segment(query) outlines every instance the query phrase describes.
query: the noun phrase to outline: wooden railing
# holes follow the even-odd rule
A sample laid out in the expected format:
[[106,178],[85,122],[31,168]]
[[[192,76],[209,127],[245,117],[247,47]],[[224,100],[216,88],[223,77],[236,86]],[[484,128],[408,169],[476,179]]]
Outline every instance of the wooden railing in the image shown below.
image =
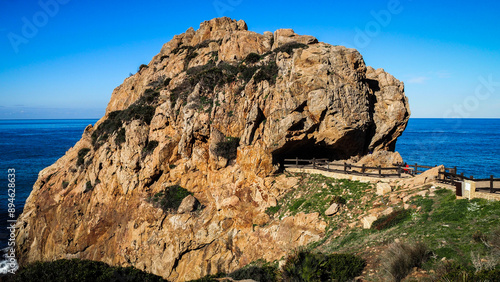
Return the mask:
[[[339,173],[376,177],[396,177],[400,178],[403,174],[414,176],[437,166],[420,165],[416,163],[411,165],[405,164],[393,164],[393,167],[383,167],[379,166],[375,167],[371,167],[364,165],[359,166],[347,163],[331,162],[326,159],[302,159],[297,158],[293,159],[284,159],[284,168],[292,167],[299,168],[309,168]],[[484,183],[488,183],[489,187],[480,187],[476,186],[476,190],[489,190],[490,193],[495,193],[496,191],[500,191],[500,184],[495,187],[496,182],[500,183],[500,179],[490,176],[490,178],[480,179],[476,179],[472,176],[468,177],[463,174],[465,173],[457,174],[457,167],[449,168],[445,167],[444,170],[439,172],[439,176],[437,180],[444,183],[455,185],[456,182],[461,182],[465,180],[472,180],[481,185]]]
[[[366,176],[383,177],[389,177],[393,176],[401,177],[402,174],[408,174],[413,176],[424,171],[420,168],[435,168],[431,166],[425,166],[416,164],[411,166],[407,166],[402,164],[397,164],[392,167],[380,167],[382,166],[372,167],[364,165],[359,166],[351,164],[345,162],[343,163],[329,162],[328,159],[302,159],[297,158],[293,159],[285,159],[284,168],[290,167],[301,168],[309,168],[334,172]],[[448,167],[447,170],[451,170]]]
[[[491,174],[490,178],[479,179],[472,177],[474,176],[466,177],[462,172],[461,174],[457,174],[448,172],[439,172],[440,175],[439,180],[446,183],[454,184],[457,182],[461,182],[465,180],[471,180],[475,182],[476,182],[476,191],[479,190],[485,190],[490,192],[491,193],[496,193],[496,191],[500,191],[500,190],[500,185],[496,185],[499,186],[499,188],[495,187],[496,182],[500,183],[500,178],[494,178],[493,174],[492,176]],[[482,183],[485,183],[490,184],[484,187],[478,186],[484,184]]]

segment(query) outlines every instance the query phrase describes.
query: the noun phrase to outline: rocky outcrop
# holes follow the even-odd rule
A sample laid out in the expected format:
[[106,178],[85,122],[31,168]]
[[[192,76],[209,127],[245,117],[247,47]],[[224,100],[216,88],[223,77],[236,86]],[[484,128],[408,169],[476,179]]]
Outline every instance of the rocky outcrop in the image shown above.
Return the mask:
[[[150,63],[115,89],[105,115],[94,125],[86,128],[80,141],[53,165],[41,171],[18,222],[17,237],[18,257],[22,263],[75,257],[102,261],[115,265],[131,265],[172,280],[187,280],[222,271],[229,272],[259,258],[270,260],[279,259],[292,249],[323,238],[326,225],[317,214],[301,214],[281,219],[272,219],[265,212],[266,208],[276,205],[276,200],[296,184],[294,178],[272,175],[286,157],[326,157],[337,160],[393,149],[397,138],[405,128],[409,115],[408,104],[403,92],[403,84],[387,73],[366,67],[362,57],[356,50],[318,42],[314,37],[297,35],[289,29],[259,34],[247,30],[246,22],[219,18],[201,24],[197,31],[191,28],[166,43]],[[161,208],[157,203],[171,186],[183,187],[193,195],[179,210]]]

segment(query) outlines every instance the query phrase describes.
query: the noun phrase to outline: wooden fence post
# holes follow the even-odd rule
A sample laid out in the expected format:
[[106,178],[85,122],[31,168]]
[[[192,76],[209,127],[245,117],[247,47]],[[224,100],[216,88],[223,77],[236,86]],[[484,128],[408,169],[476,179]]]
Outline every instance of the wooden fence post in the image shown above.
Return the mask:
[[493,186],[494,188],[493,183],[494,185],[493,180],[493,175],[490,175],[490,193],[494,193],[494,191]]
[[471,180],[475,179],[474,178],[471,174],[470,179]]
[[296,157],[296,166],[298,169],[298,157]]
[[313,168],[316,168],[316,160],[317,159],[313,158]]
[[398,178],[401,178],[401,167],[399,164],[397,167]]
[[362,175],[365,175],[365,164],[363,164],[362,167]]
[[327,167],[328,172],[329,170],[329,163],[330,162],[326,161]]
[[347,164],[348,163],[344,162],[344,173],[347,174]]
[[453,169],[453,173],[456,174],[457,174],[457,169],[456,165]]
[[383,177],[382,176],[381,166],[379,164],[378,167],[379,177]]
[[414,172],[415,176],[418,172],[418,165],[419,164],[415,163],[415,167]]

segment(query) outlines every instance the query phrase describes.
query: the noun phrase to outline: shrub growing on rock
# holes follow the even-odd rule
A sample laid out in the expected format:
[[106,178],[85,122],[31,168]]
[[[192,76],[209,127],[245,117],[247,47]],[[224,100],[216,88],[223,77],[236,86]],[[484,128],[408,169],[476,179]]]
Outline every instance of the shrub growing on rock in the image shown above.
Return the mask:
[[80,166],[84,164],[85,160],[84,161],[85,156],[89,153],[91,149],[87,148],[83,148],[78,151],[78,153],[77,166]]
[[108,118],[101,123],[94,131],[92,134],[92,141],[94,146],[97,147],[111,135],[117,133],[119,134],[115,140],[117,146],[125,142],[125,131],[122,127],[124,124],[133,120],[140,120],[148,125],[150,124],[155,112],[155,107],[159,96],[159,92],[148,88],[140,98],[126,109],[124,110],[114,111],[108,114]]
[[167,187],[162,191],[157,193],[153,196],[149,198],[149,201],[152,202],[155,207],[161,208],[165,211],[171,212],[172,213],[176,212],[185,197],[192,194],[187,190],[179,185],[173,185]]
[[218,156],[220,156],[229,160],[235,159],[237,155],[237,147],[238,149],[240,139],[236,137],[226,137],[224,140],[216,144],[216,147],[214,153]]

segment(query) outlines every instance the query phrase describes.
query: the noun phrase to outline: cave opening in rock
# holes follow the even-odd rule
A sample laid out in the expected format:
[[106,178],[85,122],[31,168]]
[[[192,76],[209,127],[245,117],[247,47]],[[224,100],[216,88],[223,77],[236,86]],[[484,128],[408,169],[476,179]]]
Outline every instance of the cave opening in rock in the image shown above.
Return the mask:
[[288,142],[282,147],[278,149],[273,152],[273,165],[280,165],[280,170],[284,170],[284,159],[293,159],[297,158],[302,159],[327,159],[331,161],[345,158],[345,154],[340,150],[336,148],[322,144],[322,142],[318,143],[313,139],[308,139],[302,140]]
[[366,130],[360,129],[354,129],[344,133],[344,135],[331,144],[327,144],[323,141],[318,141],[314,138],[307,138],[300,140],[293,140],[287,142],[281,147],[272,152],[273,160],[273,165],[280,165],[280,170],[284,170],[284,160],[297,158],[310,160],[314,158],[319,159],[328,159],[329,161],[346,160],[354,156],[360,156],[365,155],[368,153],[366,144],[370,141],[367,137]]

